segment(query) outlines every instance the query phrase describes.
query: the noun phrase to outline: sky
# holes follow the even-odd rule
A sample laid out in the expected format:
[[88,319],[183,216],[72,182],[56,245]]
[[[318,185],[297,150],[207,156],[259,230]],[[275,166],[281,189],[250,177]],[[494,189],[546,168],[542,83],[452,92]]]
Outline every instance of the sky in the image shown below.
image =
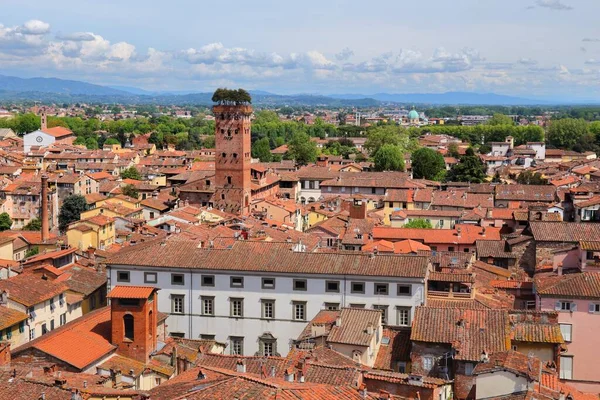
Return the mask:
[[283,94],[302,93],[336,94],[351,93],[438,93],[450,91],[489,92],[531,98],[559,100],[600,100],[600,4],[600,0],[376,0],[364,1],[346,0],[294,1],[276,0],[230,1],[180,0],[161,1],[149,0],[56,0],[52,2],[36,0],[0,0],[0,74],[23,77],[53,77],[78,80],[104,85],[136,87],[156,91],[211,91],[218,87],[241,87]]

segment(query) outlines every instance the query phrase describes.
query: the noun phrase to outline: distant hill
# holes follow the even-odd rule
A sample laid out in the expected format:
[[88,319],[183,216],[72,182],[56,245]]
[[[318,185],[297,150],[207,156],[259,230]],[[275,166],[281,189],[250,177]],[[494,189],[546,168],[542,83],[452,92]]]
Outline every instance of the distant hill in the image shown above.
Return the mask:
[[[126,86],[115,86],[111,87],[92,84],[85,82],[52,78],[22,78],[0,75],[0,100],[16,101],[31,100],[54,102],[85,102],[135,104],[191,105],[211,105],[212,93],[195,93],[191,91],[152,91]],[[487,93],[453,92],[428,94],[424,93],[400,94],[378,93],[373,95],[355,94],[342,94],[330,95],[308,94],[280,95],[260,90],[249,91],[253,98],[253,103],[260,106],[297,106],[302,105],[336,107],[368,107],[377,106],[381,103],[423,104],[438,105],[446,104],[451,105],[528,105],[551,104],[544,101]]]
[[111,96],[126,95],[127,93],[123,91],[103,86],[78,81],[57,79],[58,78],[22,78],[0,75],[0,90],[11,92],[34,92],[64,94],[82,94],[96,96]]
[[444,104],[453,105],[459,104],[470,105],[530,105],[549,104],[549,102],[540,100],[522,98],[491,93],[455,92],[447,92],[445,93],[421,93],[399,94],[378,93],[373,95],[351,94],[329,95],[329,97],[340,99],[353,99],[369,97],[384,102],[408,103],[423,104],[431,104],[440,105]]

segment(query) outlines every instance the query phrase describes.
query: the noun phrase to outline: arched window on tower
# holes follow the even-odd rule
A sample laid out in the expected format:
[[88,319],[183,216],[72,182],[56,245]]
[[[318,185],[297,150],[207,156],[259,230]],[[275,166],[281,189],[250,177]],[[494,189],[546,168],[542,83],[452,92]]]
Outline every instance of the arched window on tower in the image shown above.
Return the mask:
[[127,314],[123,316],[124,330],[124,339],[125,339],[133,341],[134,339],[134,318],[131,314]]
[[150,310],[148,316],[148,322],[149,326],[148,330],[149,334],[149,337],[152,338],[154,334],[154,325],[153,316],[153,312],[154,311]]

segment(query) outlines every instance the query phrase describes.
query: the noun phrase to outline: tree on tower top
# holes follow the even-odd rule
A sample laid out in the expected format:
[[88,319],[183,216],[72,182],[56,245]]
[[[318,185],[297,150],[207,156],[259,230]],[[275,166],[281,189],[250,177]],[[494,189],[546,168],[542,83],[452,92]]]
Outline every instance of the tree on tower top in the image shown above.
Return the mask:
[[219,105],[246,105],[251,104],[251,97],[249,93],[245,90],[240,88],[236,90],[232,89],[222,88],[218,88],[214,93],[211,100]]

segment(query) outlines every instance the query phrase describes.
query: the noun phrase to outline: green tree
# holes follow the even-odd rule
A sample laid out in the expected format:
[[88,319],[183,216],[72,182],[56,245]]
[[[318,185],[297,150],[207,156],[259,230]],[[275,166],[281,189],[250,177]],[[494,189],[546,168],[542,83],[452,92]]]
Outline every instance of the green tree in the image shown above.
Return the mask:
[[95,138],[97,137],[88,137],[85,142],[86,148],[90,150],[95,150],[99,148],[97,139]]
[[134,185],[130,184],[126,184],[128,185],[123,186],[121,190],[123,195],[131,197],[135,199],[139,198],[139,192]]
[[256,141],[252,146],[252,157],[259,158],[261,162],[271,162],[272,157],[269,138],[265,137]]
[[39,254],[39,247],[37,246],[33,246],[35,247],[32,247],[28,250],[26,252],[24,257],[27,259],[28,258],[36,255]]
[[403,226],[405,228],[413,228],[428,229],[432,229],[433,227],[430,221],[420,218],[416,219],[414,219]]
[[104,144],[109,145],[115,145],[115,144],[119,145],[121,144],[120,141],[115,138],[111,137],[105,140]]
[[498,113],[495,113],[492,118],[491,118],[487,121],[487,125],[495,126],[496,125],[514,125],[514,122],[512,118],[506,115]]
[[374,156],[374,162],[376,171],[404,171],[405,165],[403,152],[401,147],[397,145],[389,144],[385,144],[378,149]]
[[15,131],[22,134],[32,132],[39,129],[41,124],[40,119],[37,115],[30,113],[19,116],[17,120],[15,127]]
[[534,185],[545,185],[548,183],[547,179],[543,178],[541,173],[537,172],[535,173],[529,170],[527,170],[520,173],[516,180],[518,184]]
[[420,178],[431,180],[439,178],[441,172],[445,170],[445,162],[443,156],[435,150],[424,147],[412,153],[411,162],[411,166],[413,174],[413,178],[418,179],[422,179]]
[[31,220],[23,227],[23,230],[28,231],[40,231],[41,229],[41,220],[37,218],[35,218]]
[[288,144],[289,148],[287,155],[290,158],[295,160],[298,165],[305,165],[315,162],[318,154],[318,150],[315,142],[310,139],[309,135],[303,132],[296,132]]
[[85,211],[87,207],[86,198],[80,195],[72,195],[67,197],[66,197],[60,209],[59,214],[59,229],[64,232],[69,224],[79,220],[81,212]]
[[588,125],[586,121],[581,119],[564,118],[566,119],[555,120],[551,121],[548,130],[548,141],[553,147],[564,149],[571,149],[580,141],[582,137],[588,133]]
[[455,141],[448,146],[448,155],[451,157],[458,158],[460,157],[458,144]]
[[214,136],[210,136],[206,138],[205,138],[203,142],[203,147],[208,149],[212,149],[215,148],[215,138]]
[[0,214],[0,231],[4,231],[10,229],[12,225],[12,221],[8,213],[4,212]]
[[447,181],[462,182],[481,183],[486,179],[485,167],[480,159],[474,152],[472,148],[468,148],[465,155],[460,158],[460,162],[452,167],[447,176]]
[[122,179],[127,179],[142,180],[142,177],[140,173],[135,166],[132,166],[122,171],[120,175]]
[[402,127],[390,125],[383,126],[379,126],[369,131],[364,147],[373,157],[381,147],[387,144],[399,146],[405,150],[410,150],[411,145],[409,136],[406,130]]

